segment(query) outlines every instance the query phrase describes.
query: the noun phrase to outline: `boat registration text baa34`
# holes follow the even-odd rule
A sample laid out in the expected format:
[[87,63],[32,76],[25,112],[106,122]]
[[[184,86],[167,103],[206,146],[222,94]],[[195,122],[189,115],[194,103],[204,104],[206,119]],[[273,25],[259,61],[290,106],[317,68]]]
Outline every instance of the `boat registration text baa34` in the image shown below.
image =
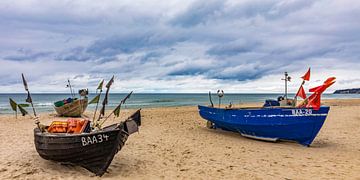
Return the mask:
[[95,135],[86,137],[82,137],[81,139],[82,143],[82,146],[85,146],[98,143],[101,143],[105,141],[108,141],[108,138],[109,136],[105,134],[99,134]]

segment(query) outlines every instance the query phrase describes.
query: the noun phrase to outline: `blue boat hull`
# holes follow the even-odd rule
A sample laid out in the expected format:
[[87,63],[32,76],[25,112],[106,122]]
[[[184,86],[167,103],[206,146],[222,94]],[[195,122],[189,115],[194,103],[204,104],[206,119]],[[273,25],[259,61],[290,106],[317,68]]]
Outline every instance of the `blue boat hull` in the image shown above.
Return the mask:
[[302,108],[256,108],[228,109],[209,107],[198,105],[199,111],[201,117],[215,124],[215,127],[234,132],[238,132],[245,136],[259,139],[270,140],[277,140],[279,139],[295,141],[305,146],[309,146],[313,141],[320,130],[327,116],[329,109],[327,106],[323,106],[318,110]]

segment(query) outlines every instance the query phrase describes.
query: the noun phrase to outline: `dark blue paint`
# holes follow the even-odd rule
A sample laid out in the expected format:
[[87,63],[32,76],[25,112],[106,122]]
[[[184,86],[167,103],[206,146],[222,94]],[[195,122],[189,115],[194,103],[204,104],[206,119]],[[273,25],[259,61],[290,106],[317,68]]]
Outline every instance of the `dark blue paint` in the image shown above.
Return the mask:
[[[198,105],[199,111],[201,117],[214,123],[215,127],[231,131],[262,138],[271,138],[295,141],[305,146],[309,146],[313,141],[320,130],[327,116],[329,109],[327,106],[323,106],[318,110],[299,108],[282,108],[278,107],[272,108],[266,108],[252,109],[248,108],[236,109],[227,109],[208,107]],[[299,110],[303,112],[310,110],[312,111],[311,115],[294,115],[292,110]]]

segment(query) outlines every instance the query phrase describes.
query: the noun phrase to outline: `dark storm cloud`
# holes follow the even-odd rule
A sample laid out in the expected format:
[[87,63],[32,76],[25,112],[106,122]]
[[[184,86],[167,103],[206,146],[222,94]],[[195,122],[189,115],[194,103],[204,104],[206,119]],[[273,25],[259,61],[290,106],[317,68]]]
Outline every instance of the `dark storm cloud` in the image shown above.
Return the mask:
[[95,1],[90,3],[79,1],[45,2],[40,1],[22,2],[4,1],[0,2],[0,60],[2,64],[8,64],[9,68],[2,67],[0,74],[3,77],[11,77],[11,73],[24,71],[24,68],[16,67],[21,63],[34,68],[41,63],[52,68],[42,67],[43,71],[38,71],[34,79],[47,77],[53,70],[67,75],[70,68],[72,77],[77,76],[75,66],[87,66],[81,72],[84,76],[78,79],[94,78],[116,74],[123,79],[143,79],[160,80],[201,77],[205,80],[226,80],[226,82],[255,81],[285,71],[302,71],[308,67],[331,69],[335,72],[342,69],[355,70],[355,65],[359,62],[360,34],[360,25],[357,19],[360,15],[360,2],[350,0],[342,1],[324,0],[320,1],[298,0],[265,0],[223,1],[217,0],[199,1],[188,1],[162,2],[148,1],[141,3],[114,1],[108,3]]
[[237,41],[233,41],[226,43],[220,43],[210,48],[207,52],[209,55],[228,56],[233,56],[238,54],[245,53],[253,51],[255,51],[255,48],[261,44],[257,42],[252,42],[241,40],[235,40]]
[[53,52],[39,52],[25,51],[19,50],[21,51],[16,51],[19,53],[13,55],[5,56],[4,59],[9,60],[20,61],[31,60],[35,60],[44,57],[48,57],[53,54],[51,53]]
[[126,53],[127,54],[135,52],[149,49],[153,49],[162,48],[168,46],[172,46],[173,44],[181,42],[185,40],[184,38],[174,33],[174,34],[158,31],[153,31],[151,32],[138,32],[121,35],[118,35],[104,38],[96,41],[87,48],[86,52],[100,56],[105,56],[114,55],[122,53]]
[[188,27],[195,26],[202,23],[205,23],[212,20],[212,18],[216,18],[217,15],[222,15],[220,14],[224,7],[225,1],[215,0],[210,0],[205,2],[199,1],[197,1],[190,6],[189,7],[186,11],[180,14],[170,21],[170,23],[174,25],[178,25],[185,28]]

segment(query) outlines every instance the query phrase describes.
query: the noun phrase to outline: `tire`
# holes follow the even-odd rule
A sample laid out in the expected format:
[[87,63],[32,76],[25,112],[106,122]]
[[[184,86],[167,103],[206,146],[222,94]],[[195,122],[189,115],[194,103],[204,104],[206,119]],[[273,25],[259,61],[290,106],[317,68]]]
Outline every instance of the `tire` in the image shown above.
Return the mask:
[[210,122],[212,121],[207,121],[206,126],[207,128],[211,129],[215,129],[214,123]]

